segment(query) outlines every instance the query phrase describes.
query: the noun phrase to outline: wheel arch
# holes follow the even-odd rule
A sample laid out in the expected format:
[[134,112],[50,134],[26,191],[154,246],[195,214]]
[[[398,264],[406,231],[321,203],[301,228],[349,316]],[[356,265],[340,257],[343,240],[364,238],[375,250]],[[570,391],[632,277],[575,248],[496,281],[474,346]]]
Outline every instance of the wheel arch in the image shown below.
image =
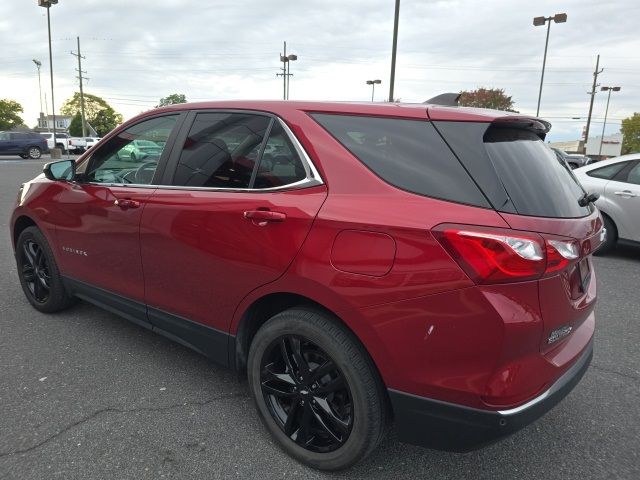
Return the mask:
[[23,214],[16,218],[13,224],[12,235],[12,239],[14,250],[17,244],[17,241],[21,233],[27,228],[31,226],[34,226],[39,228],[36,222],[32,218],[28,216]]
[[392,364],[388,356],[380,352],[386,352],[382,344],[376,336],[372,329],[363,328],[362,325],[353,326],[333,309],[324,305],[310,296],[289,291],[267,293],[251,301],[250,305],[244,309],[238,320],[235,337],[231,337],[234,344],[230,350],[229,365],[238,371],[244,371],[246,367],[250,345],[255,335],[261,326],[273,316],[285,310],[296,307],[310,308],[324,313],[330,316],[343,326],[371,362],[382,385],[386,386],[385,378],[389,378],[393,375]]
[[616,222],[612,217],[612,216],[601,209],[600,208],[600,212],[602,216],[607,218],[613,225],[615,229],[615,233],[616,241],[618,238],[618,226]]

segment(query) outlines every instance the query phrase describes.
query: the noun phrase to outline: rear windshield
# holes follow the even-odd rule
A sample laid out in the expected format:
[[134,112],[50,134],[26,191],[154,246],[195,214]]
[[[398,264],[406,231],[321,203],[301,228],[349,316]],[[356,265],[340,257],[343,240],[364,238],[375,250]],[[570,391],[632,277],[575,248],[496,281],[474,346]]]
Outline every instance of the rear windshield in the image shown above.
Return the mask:
[[484,135],[485,146],[500,180],[519,214],[544,217],[569,218],[583,217],[591,213],[591,206],[581,207],[577,202],[585,193],[577,180],[567,166],[563,164],[535,133],[526,130],[491,126]]
[[377,175],[387,182],[403,190],[423,195],[486,208],[490,208],[490,204],[431,123],[427,121],[350,115],[324,114],[316,113],[311,116],[319,123],[349,151]]

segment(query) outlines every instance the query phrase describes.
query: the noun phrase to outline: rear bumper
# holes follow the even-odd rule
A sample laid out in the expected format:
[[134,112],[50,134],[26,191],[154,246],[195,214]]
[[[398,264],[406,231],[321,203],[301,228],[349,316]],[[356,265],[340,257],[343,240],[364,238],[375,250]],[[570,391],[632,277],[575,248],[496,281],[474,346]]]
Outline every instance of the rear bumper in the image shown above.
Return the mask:
[[561,401],[578,383],[590,365],[593,355],[593,340],[592,338],[578,359],[551,387],[540,395],[520,406],[512,409],[494,411],[477,409],[451,403],[434,400],[390,389],[388,390],[394,413],[399,440],[406,443],[447,451],[464,452],[485,446],[513,433],[539,418]]

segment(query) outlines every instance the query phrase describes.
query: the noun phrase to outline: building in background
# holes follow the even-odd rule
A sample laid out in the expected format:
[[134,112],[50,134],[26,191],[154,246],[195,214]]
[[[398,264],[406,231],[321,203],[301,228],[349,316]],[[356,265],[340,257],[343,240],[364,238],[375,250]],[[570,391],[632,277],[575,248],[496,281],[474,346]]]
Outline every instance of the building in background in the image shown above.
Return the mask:
[[[37,127],[33,128],[37,132],[49,132],[53,130],[53,115],[45,115],[41,112],[37,122]],[[68,129],[70,124],[73,117],[65,115],[56,115],[55,119],[56,121],[56,131],[60,131],[62,133],[68,133]]]
[[623,137],[621,133],[605,136],[603,138],[600,136],[590,137],[586,145],[586,154],[591,157],[598,157],[600,150],[600,143],[602,138],[602,146],[601,155],[603,158],[607,158],[619,156],[621,153]]
[[[53,119],[52,115],[45,115],[42,112],[38,118],[37,127],[34,128],[34,131],[42,133],[43,132],[51,132],[53,128]],[[74,116],[64,115],[56,115],[56,131],[62,133],[69,133],[69,127]],[[87,135],[93,137],[98,137],[97,133],[93,127],[86,121],[87,131]]]
[[569,154],[575,154],[582,153],[583,142],[579,140],[571,141],[553,142],[549,143],[549,146],[556,148],[565,152]]
[[[600,160],[607,158],[618,156],[621,154],[622,143],[623,137],[621,133],[605,136],[602,142],[602,150],[600,155],[600,148],[601,136],[590,137],[586,145],[586,155],[593,159]],[[576,140],[572,141],[552,142],[548,146],[559,149],[569,154],[582,154],[584,145],[583,140]]]

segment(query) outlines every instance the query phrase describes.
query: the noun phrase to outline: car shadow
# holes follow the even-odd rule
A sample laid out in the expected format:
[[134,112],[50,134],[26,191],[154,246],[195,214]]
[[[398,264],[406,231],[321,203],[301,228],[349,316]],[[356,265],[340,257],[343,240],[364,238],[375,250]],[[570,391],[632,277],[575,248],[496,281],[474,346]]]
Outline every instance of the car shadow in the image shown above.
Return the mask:
[[599,258],[613,258],[629,260],[640,261],[640,246],[628,245],[618,245],[605,255]]

